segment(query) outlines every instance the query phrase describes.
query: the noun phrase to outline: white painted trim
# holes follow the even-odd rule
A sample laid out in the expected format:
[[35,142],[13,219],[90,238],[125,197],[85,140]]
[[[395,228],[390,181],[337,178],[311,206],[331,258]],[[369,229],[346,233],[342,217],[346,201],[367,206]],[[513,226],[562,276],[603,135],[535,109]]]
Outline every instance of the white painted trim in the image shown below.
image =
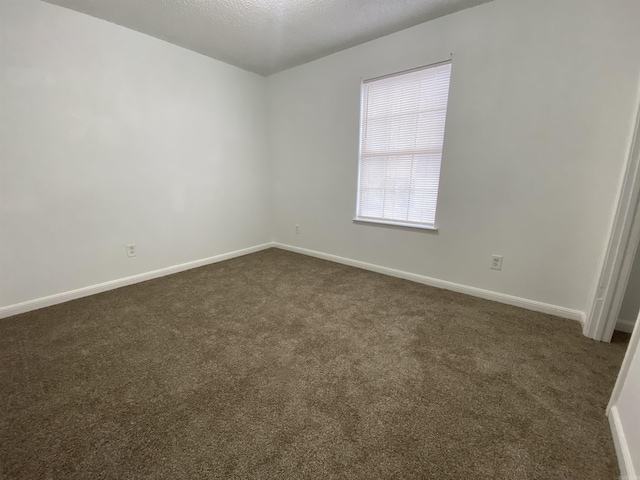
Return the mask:
[[241,256],[260,251],[272,247],[271,243],[259,245],[214,256],[135,275],[73,290],[11,305],[0,308],[0,319],[38,309],[58,304],[114,289],[168,275]]
[[527,299],[456,283],[373,264],[325,253],[275,242],[272,246],[282,249],[343,264],[420,283],[431,286],[461,293],[502,303],[578,321],[583,325],[585,317],[584,312]]
[[279,243],[267,243],[260,245],[181,264],[111,281],[3,307],[0,307],[0,319],[26,312],[58,304],[152,279],[245,255],[273,247],[327,260],[420,283],[502,303],[578,321],[584,325],[585,316],[583,312],[562,307],[460,284],[351,259],[321,252]]
[[437,225],[431,225],[389,220],[368,218],[366,217],[356,217],[351,220],[356,223],[382,225],[395,226],[423,230],[438,231]]
[[[615,447],[620,467],[621,475],[621,479],[638,480],[633,464],[621,421],[619,415],[617,408],[617,404],[635,355],[640,354],[639,348],[640,340],[640,329],[635,328],[632,334],[614,387],[612,393],[606,412],[609,420]],[[636,321],[640,323],[640,314]]]
[[616,324],[615,329],[616,330],[628,333],[632,333],[634,329],[635,325],[635,321],[630,320],[618,319]]
[[[617,404],[621,390],[626,380],[635,352],[638,351],[640,342],[640,328],[634,328],[626,350],[625,356],[622,363],[616,382],[614,386],[606,412],[609,413],[613,407]],[[640,313],[635,322],[640,322]]]
[[637,111],[634,127],[630,136],[626,169],[622,180],[614,218],[606,251],[597,286],[590,296],[590,305],[583,332],[587,337],[601,341],[610,342],[618,318],[635,255],[640,238],[640,209],[639,205],[640,191],[640,90],[636,99]]
[[637,480],[638,478],[635,472],[634,466],[632,462],[631,456],[622,425],[616,406],[612,406],[610,410],[608,416],[616,453],[618,458],[620,473],[620,478],[626,480]]

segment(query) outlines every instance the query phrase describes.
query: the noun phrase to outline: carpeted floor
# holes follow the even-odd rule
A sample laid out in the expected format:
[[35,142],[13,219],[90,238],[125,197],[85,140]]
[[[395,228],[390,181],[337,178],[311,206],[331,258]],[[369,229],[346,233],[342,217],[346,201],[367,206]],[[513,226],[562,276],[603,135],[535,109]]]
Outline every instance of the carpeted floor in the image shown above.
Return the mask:
[[266,251],[36,311],[0,321],[0,479],[32,479],[304,479],[615,479],[619,472],[604,411],[627,345],[624,340],[605,345],[582,337],[578,323],[462,295],[276,249]]

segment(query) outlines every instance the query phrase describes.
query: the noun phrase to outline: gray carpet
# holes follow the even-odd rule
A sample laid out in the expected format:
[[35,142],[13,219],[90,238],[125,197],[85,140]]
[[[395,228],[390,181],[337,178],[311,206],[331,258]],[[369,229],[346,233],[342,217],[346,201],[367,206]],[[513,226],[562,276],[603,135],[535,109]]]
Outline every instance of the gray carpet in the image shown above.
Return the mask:
[[209,478],[232,479],[615,479],[619,471],[604,411],[626,348],[624,340],[605,345],[582,337],[578,323],[279,250],[273,249],[36,311],[0,321],[0,474],[1,479],[188,479]]

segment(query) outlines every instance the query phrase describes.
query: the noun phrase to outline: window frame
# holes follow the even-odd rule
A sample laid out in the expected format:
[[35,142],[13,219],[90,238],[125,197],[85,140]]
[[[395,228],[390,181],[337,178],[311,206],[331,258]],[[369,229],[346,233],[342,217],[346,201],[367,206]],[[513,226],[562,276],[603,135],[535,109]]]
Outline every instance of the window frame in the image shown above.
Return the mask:
[[404,75],[423,70],[430,69],[449,64],[451,65],[451,71],[449,79],[449,88],[447,94],[447,107],[445,115],[442,153],[440,159],[440,165],[442,165],[444,154],[444,138],[446,135],[446,128],[449,112],[449,103],[451,82],[451,78],[453,74],[453,63],[452,59],[447,59],[442,61],[401,71],[367,79],[361,79],[360,86],[360,104],[359,127],[358,165],[356,207],[355,214],[352,220],[355,223],[359,223],[424,230],[433,231],[438,231],[437,218],[437,209],[440,190],[441,170],[438,179],[438,193],[436,197],[436,205],[433,225],[425,223],[398,220],[392,219],[361,216],[359,215],[361,192],[362,157],[364,117],[365,106],[364,101],[365,84],[388,78]]

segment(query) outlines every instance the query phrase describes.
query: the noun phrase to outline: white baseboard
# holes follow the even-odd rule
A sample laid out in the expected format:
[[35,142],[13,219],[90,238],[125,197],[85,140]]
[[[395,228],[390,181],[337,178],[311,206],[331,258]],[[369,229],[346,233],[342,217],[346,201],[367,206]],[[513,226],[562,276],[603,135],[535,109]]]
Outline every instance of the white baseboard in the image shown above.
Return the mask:
[[622,425],[617,408],[616,406],[611,406],[608,416],[612,435],[620,469],[620,478],[624,480],[638,480],[633,463]]
[[630,320],[618,319],[616,324],[615,329],[616,330],[628,333],[632,333],[635,325],[635,321]]
[[584,327],[585,317],[584,312],[563,307],[482,289],[399,270],[325,253],[284,244],[273,242],[274,247],[347,265],[408,280],[427,285],[461,293],[502,303],[573,320],[580,322]]
[[491,291],[381,266],[321,252],[279,243],[268,243],[256,246],[164,268],[99,284],[7,306],[0,308],[0,318],[4,318],[114,289],[179,272],[245,255],[269,248],[274,247],[343,264],[400,278],[481,298],[578,321],[584,325],[585,317],[583,312],[540,302]]
[[264,244],[189,262],[127,277],[48,296],[11,305],[0,307],[0,319],[38,309],[118,288],[152,279],[219,262],[263,250],[272,247],[271,243]]

